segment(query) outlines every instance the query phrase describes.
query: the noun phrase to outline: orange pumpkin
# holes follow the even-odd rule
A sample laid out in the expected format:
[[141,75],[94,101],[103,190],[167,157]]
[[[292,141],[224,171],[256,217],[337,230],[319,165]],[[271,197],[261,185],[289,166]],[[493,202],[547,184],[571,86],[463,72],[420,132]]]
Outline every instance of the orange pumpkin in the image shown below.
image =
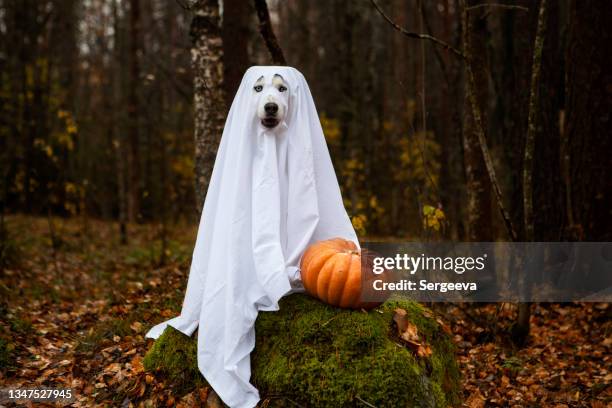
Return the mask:
[[366,267],[362,269],[362,254],[358,247],[351,241],[340,238],[335,238],[330,240],[320,241],[309,246],[304,253],[301,262],[301,276],[303,285],[307,293],[333,306],[344,308],[359,309],[363,308],[367,309],[375,307],[382,302],[362,302],[362,273],[367,274],[366,281],[370,281],[374,279],[385,279],[372,273],[371,262],[366,262]]

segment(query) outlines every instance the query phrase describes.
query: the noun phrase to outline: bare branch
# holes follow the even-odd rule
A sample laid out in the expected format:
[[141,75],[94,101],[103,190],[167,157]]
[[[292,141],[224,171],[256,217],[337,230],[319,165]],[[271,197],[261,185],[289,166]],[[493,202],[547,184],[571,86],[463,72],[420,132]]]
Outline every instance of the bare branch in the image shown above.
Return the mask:
[[271,23],[266,0],[254,0],[256,10],[259,21],[259,27],[260,33],[263,38],[267,48],[271,55],[273,62],[278,65],[287,65],[283,52],[274,33]]
[[499,4],[495,3],[482,3],[484,4],[480,4],[467,7],[467,11],[471,11],[480,8],[488,7],[489,8],[500,8],[512,10],[517,10],[527,12],[530,10],[527,7],[516,5]]
[[373,408],[377,408],[374,405],[362,399],[361,397],[357,396],[355,398],[368,407]]
[[[450,88],[450,82],[448,73],[442,56],[437,48],[433,46],[433,50],[439,65],[445,81],[446,85]],[[426,14],[423,6],[421,3],[421,15],[426,29],[428,34],[432,33],[433,31],[430,24]]]
[[396,23],[388,16],[384,12],[376,2],[375,0],[370,0],[371,2],[378,12],[392,27],[406,36],[412,38],[430,41],[443,48],[452,52],[461,58],[465,58],[463,53],[446,42],[428,34],[422,34],[408,31],[400,26]]

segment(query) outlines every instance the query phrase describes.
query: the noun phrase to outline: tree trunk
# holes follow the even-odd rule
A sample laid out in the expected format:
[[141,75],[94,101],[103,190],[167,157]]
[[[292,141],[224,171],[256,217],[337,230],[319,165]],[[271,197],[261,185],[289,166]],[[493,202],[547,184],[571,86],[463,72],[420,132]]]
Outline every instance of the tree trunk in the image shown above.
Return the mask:
[[497,118],[491,121],[496,130],[492,135],[498,134],[496,143],[501,146],[499,158],[503,168],[513,169],[506,174],[505,190],[509,196],[508,205],[510,214],[519,236],[523,236],[523,209],[522,172],[517,170],[523,167],[523,153],[526,130],[529,93],[529,82],[532,62],[527,56],[532,55],[532,50],[538,11],[531,0],[517,0],[516,5],[528,8],[528,11],[512,10],[506,10],[500,14],[501,41],[500,54],[500,60],[497,66],[498,72],[493,72],[493,77],[497,79],[500,90],[496,103],[498,114]]
[[260,33],[270,53],[272,60],[275,65],[287,65],[286,59],[273,30],[267,5],[266,0],[255,0],[254,2],[259,22]]
[[612,241],[612,208],[610,204],[612,200],[612,159],[612,99],[609,94],[612,87],[609,70],[612,65],[612,55],[609,51],[609,45],[612,40],[612,14],[602,9],[600,3],[593,0],[572,0],[570,7],[570,25],[567,55],[566,81],[567,101],[567,120],[566,133],[569,156],[569,195],[572,205],[571,211],[575,225],[571,225],[567,238],[594,241]]
[[138,122],[140,110],[138,95],[138,90],[140,71],[139,59],[140,55],[140,33],[141,27],[140,4],[139,0],[130,0],[130,51],[129,68],[130,76],[128,96],[128,125],[129,129],[128,133],[127,178],[127,203],[128,217],[129,221],[133,222],[137,220],[139,216],[140,204],[140,172],[139,149],[139,126]]
[[201,211],[209,184],[218,146],[222,133],[225,114],[225,104],[223,92],[223,64],[222,59],[223,53],[220,29],[219,6],[217,0],[198,0],[193,6],[194,15],[191,24],[190,33],[192,41],[192,65],[194,76],[194,96],[195,170],[195,183],[197,206],[197,210]]
[[525,241],[534,241],[535,237],[534,229],[533,188],[533,178],[534,154],[537,130],[539,109],[540,107],[539,91],[542,61],[542,56],[546,25],[546,0],[541,0],[537,31],[533,49],[533,60],[532,67],[528,118],[527,133],[524,152],[522,180],[523,190],[523,208]]
[[[467,236],[469,241],[493,241],[491,210],[491,186],[480,146],[473,112],[469,98],[468,92],[466,92],[464,107],[463,142],[467,197]],[[472,10],[469,14],[467,27],[463,27],[464,32],[464,49],[469,49],[471,59],[465,63],[470,64],[476,85],[476,99],[482,113],[482,127],[486,129],[486,107],[488,95],[488,82],[486,67],[487,56],[486,41],[487,30],[486,25],[485,8]],[[478,3],[478,1],[468,0],[466,6],[468,7]]]
[[118,205],[118,210],[120,242],[123,246],[128,243],[127,219],[126,174],[126,158],[127,156],[126,141],[121,128],[120,111],[122,106],[121,93],[121,72],[120,68],[121,60],[121,49],[122,43],[120,33],[121,28],[120,26],[119,7],[118,0],[114,0],[112,8],[113,13],[114,35],[114,56],[112,86],[112,96],[114,109],[112,109],[113,115],[113,130],[115,142],[115,150],[117,171]]
[[[523,193],[524,241],[531,242],[535,241],[533,194],[533,185],[534,163],[537,129],[539,121],[540,105],[540,79],[542,71],[542,59],[547,21],[547,0],[541,0],[539,9],[537,29],[533,49],[528,120],[523,162],[522,183]],[[518,308],[518,318],[513,330],[513,339],[518,345],[523,344],[529,333],[530,327],[531,303],[519,303]],[[523,290],[528,293],[531,291],[530,280],[525,280]]]
[[249,66],[248,44],[249,28],[248,28],[250,13],[249,3],[244,0],[224,0],[222,36],[223,48],[224,74],[224,85],[225,99],[228,110],[236,93],[244,73]]
[[564,59],[562,49],[559,45],[559,1],[547,1],[546,12],[547,29],[543,35],[544,39],[542,55],[542,74],[538,85],[540,94],[539,101],[538,123],[536,127],[536,135],[534,157],[534,163],[539,164],[533,167],[533,197],[534,241],[559,241],[562,237],[566,218],[565,203],[565,190],[562,180],[561,151],[561,137],[559,121],[562,99],[563,101]]

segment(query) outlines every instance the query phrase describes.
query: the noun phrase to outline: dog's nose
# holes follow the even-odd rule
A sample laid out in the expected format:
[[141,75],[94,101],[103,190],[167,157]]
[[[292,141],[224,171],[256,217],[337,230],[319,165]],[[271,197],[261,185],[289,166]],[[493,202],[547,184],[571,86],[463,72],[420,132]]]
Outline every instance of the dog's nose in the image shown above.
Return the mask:
[[264,109],[267,114],[276,114],[278,110],[278,105],[275,103],[267,103],[264,105]]

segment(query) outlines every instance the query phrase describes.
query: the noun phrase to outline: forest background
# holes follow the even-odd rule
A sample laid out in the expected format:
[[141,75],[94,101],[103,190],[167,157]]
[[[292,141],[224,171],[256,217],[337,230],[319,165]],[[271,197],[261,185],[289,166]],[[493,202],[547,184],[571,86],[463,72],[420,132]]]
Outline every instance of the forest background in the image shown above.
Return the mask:
[[[0,275],[2,282],[0,360],[14,378],[41,378],[41,371],[28,373],[34,348],[55,367],[71,368],[65,361],[101,370],[100,362],[66,353],[90,343],[92,354],[117,336],[140,333],[150,320],[118,306],[128,297],[133,304],[150,302],[162,279],[171,282],[177,300],[183,293],[196,226],[226,114],[244,71],[251,65],[289,64],[303,72],[311,88],[349,214],[360,236],[374,239],[478,241],[610,241],[612,234],[612,128],[611,32],[612,16],[591,0],[456,1],[384,0],[196,0],[0,0]],[[467,306],[460,309],[453,329],[463,353],[466,397],[478,394],[490,404],[502,390],[533,403],[553,394],[560,403],[603,401],[612,379],[600,357],[611,347],[608,304],[521,306]],[[514,354],[503,341],[506,328],[525,349]],[[553,390],[529,396],[533,385],[546,383],[561,378]],[[517,355],[526,377],[505,376]],[[60,310],[85,318],[69,328]],[[550,360],[540,361],[540,346],[551,352]],[[142,350],[145,345],[141,335],[129,340]],[[543,364],[549,375],[534,380]],[[85,295],[89,299],[81,308],[74,305]],[[573,364],[574,374],[559,374]],[[176,307],[159,309],[170,316]],[[48,343],[69,345],[48,349]],[[44,335],[31,338],[30,329]],[[61,380],[61,368],[52,377]]]

